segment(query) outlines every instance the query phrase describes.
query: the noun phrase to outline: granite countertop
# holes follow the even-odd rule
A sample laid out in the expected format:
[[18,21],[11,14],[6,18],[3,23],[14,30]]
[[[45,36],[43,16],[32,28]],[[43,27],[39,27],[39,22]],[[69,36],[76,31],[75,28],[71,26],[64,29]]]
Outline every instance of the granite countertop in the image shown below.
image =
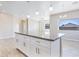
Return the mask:
[[19,34],[27,36],[36,38],[44,40],[53,41],[54,41],[60,38],[64,35],[63,33],[59,33],[57,38],[53,39],[50,38],[50,35],[32,35],[34,34],[30,35],[32,34],[28,34],[17,32],[14,33]]

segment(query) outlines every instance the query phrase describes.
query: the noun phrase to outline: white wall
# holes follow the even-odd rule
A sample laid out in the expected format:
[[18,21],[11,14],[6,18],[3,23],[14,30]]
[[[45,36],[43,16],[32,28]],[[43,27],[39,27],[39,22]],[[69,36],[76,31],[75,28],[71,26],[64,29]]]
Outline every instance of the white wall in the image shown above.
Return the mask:
[[13,37],[13,16],[5,13],[0,13],[0,39],[6,38]]

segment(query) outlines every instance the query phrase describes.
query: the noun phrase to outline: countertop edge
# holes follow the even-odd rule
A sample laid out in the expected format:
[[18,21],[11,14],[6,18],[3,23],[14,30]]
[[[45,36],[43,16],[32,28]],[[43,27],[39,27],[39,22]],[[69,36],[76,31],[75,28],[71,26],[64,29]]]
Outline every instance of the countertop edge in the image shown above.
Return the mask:
[[50,39],[41,37],[30,35],[17,32],[14,33],[19,34],[32,37],[44,40],[50,41],[54,41],[60,38],[62,37],[58,37],[54,39]]

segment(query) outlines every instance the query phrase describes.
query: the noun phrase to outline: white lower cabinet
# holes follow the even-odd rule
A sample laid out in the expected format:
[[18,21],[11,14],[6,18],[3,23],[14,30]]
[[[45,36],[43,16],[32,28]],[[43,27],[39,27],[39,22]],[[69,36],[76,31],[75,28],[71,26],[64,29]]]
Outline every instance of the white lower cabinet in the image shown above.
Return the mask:
[[51,56],[55,57],[53,56],[59,57],[60,55],[60,42],[59,44],[60,40],[56,40],[56,42],[52,41],[49,41],[36,38],[28,36],[23,35],[21,34],[17,34],[16,32],[16,38],[17,48],[19,49],[25,54],[30,57],[53,57]]
[[30,55],[30,41],[29,37],[25,37],[24,40],[24,48],[25,52],[24,52],[27,56]]
[[[48,49],[44,47],[37,46],[33,45],[32,44],[30,49],[31,51],[31,57],[46,57],[50,56],[50,49]],[[43,48],[44,48],[44,49],[43,50]]]
[[23,51],[23,39],[22,35],[20,35],[16,34],[16,40],[17,48]]
[[[31,43],[31,49],[29,49],[33,51],[32,55],[33,53],[33,57],[35,55],[35,56],[40,57],[44,57],[48,56],[46,57],[50,56],[50,41],[41,40],[36,38],[32,38],[31,36],[30,40],[31,39],[30,45]],[[36,54],[34,54],[34,53],[35,53]]]
[[50,55],[50,49],[49,49],[45,47],[40,47],[42,46],[38,47],[38,56],[41,57],[49,57]]
[[38,50],[37,52],[38,47],[36,46],[31,45],[30,48],[30,56],[33,57],[38,57]]

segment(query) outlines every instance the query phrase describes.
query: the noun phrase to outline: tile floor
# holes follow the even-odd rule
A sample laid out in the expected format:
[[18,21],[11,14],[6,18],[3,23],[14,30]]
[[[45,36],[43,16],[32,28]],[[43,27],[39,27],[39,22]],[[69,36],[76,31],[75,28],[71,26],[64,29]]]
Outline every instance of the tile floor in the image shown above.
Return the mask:
[[67,40],[62,40],[63,44],[62,42],[63,50],[63,55],[62,53],[63,57],[79,57],[79,41],[75,41]]
[[24,55],[23,55],[18,51],[16,49],[16,44],[14,39],[10,38],[11,39],[0,39],[0,57],[24,57]]

